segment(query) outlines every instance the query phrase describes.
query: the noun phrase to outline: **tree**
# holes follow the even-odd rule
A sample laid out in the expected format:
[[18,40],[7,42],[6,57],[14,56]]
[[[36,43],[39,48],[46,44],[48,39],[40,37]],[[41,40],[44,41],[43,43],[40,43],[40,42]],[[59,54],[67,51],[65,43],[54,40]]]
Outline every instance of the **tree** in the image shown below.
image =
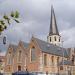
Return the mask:
[[[16,23],[20,23],[18,20],[19,16],[19,12],[17,11],[13,12],[13,11],[8,15],[4,14],[2,17],[2,19],[0,19],[0,35],[1,35],[3,31],[7,29],[8,25],[12,24],[11,23],[11,20],[15,21]],[[3,44],[6,44],[6,37],[3,37]]]

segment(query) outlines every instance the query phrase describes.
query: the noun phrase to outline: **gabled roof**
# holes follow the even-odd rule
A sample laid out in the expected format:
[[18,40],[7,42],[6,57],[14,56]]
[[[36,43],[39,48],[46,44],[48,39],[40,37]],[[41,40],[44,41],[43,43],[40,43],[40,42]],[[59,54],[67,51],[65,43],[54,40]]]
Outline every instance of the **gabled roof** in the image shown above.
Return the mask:
[[13,48],[13,52],[15,52],[18,46],[13,44],[10,44],[9,47]]
[[30,44],[22,41],[23,44],[25,48],[28,48],[29,45]]
[[58,29],[57,26],[56,19],[54,11],[53,6],[51,6],[51,15],[50,28],[49,35],[59,35]]
[[64,48],[62,48],[58,46],[56,46],[47,42],[44,41],[34,37],[32,38],[35,39],[39,46],[42,51],[53,55],[62,56],[62,58],[64,53],[64,57],[69,57],[69,53],[70,55],[69,51]]

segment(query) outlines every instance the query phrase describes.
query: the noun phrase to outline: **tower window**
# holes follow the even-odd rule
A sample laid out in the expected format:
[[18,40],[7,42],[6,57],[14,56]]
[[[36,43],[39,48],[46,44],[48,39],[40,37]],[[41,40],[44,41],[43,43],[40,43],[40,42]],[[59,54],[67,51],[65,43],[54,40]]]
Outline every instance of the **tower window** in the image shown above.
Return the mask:
[[54,37],[54,38],[56,42],[56,37]]
[[50,38],[50,43],[51,41],[51,36]]
[[59,37],[59,41],[60,43],[60,39]]

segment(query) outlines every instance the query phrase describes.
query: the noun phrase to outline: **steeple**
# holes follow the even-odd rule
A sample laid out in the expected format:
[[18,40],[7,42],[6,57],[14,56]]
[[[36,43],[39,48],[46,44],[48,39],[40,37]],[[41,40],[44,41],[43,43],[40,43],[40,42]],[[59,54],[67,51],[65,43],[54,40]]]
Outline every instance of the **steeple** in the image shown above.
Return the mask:
[[57,26],[56,19],[54,11],[53,6],[51,6],[51,17],[50,26],[49,35],[59,35],[59,34]]
[[57,26],[56,19],[54,11],[53,6],[51,6],[51,19],[50,24],[49,33],[47,37],[47,41],[50,43],[55,44],[53,45],[58,45],[59,46],[61,44],[60,37]]

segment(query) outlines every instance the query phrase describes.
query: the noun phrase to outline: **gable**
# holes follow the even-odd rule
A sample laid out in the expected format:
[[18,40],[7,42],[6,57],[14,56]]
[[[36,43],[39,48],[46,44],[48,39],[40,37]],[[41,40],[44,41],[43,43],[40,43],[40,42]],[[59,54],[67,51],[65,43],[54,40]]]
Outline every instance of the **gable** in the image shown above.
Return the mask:
[[10,44],[7,50],[6,57],[10,51],[12,54],[14,54],[15,50],[16,52],[17,46],[16,45]]

